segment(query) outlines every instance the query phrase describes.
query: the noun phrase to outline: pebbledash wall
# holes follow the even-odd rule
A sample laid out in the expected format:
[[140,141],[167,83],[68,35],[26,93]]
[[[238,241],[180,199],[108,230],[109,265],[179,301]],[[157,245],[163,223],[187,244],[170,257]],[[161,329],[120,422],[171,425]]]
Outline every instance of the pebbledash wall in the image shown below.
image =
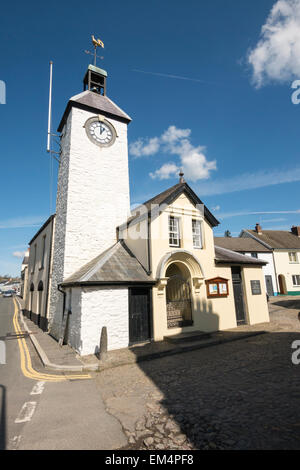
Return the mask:
[[71,305],[71,312],[68,331],[68,342],[80,355],[85,355],[97,353],[99,348],[101,331],[104,326],[107,328],[108,346],[108,350],[123,348],[127,348],[129,335],[128,326],[128,289],[119,287],[115,288],[91,288],[78,288],[72,288],[70,307]]
[[[95,113],[73,107],[70,112],[63,130],[63,136],[61,140],[62,153],[58,179],[56,224],[55,231],[53,261],[53,274],[50,304],[50,333],[57,338],[60,334],[61,322],[63,311],[63,295],[57,289],[57,285],[84,265],[116,242],[116,227],[126,220],[129,214],[129,188],[127,134],[127,124],[113,119],[109,118],[110,123],[115,127],[117,138],[113,146],[102,148],[92,143],[87,137],[84,125],[88,118],[94,117]],[[110,307],[112,302],[107,299]]]

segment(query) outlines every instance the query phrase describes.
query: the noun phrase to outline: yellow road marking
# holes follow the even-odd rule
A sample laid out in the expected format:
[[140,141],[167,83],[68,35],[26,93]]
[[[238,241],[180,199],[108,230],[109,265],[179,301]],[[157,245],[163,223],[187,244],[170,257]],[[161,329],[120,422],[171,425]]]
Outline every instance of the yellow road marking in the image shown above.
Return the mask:
[[57,382],[69,380],[74,380],[91,379],[91,376],[89,374],[75,375],[77,374],[69,375],[60,375],[39,373],[33,369],[30,354],[24,337],[19,324],[18,317],[18,307],[15,299],[13,297],[14,307],[14,312],[13,321],[14,327],[17,337],[20,352],[21,368],[23,375],[34,380],[40,380],[52,382]]

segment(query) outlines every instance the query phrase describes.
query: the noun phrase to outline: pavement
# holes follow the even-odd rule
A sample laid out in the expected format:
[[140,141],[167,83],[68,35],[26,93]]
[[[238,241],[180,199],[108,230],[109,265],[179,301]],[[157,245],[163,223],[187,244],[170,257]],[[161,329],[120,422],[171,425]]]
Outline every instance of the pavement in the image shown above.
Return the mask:
[[[5,364],[0,364],[0,449],[13,450],[82,450],[111,450],[127,445],[127,440],[119,421],[108,413],[98,386],[92,373],[77,372],[67,373],[62,370],[56,371],[46,371],[28,335],[17,332],[14,299],[0,297],[0,336],[5,337],[6,357]],[[50,358],[58,361],[58,355],[52,356],[47,349]],[[74,357],[69,360],[69,365],[73,364]],[[64,361],[68,355],[64,353]],[[20,326],[22,321],[18,318]]]
[[[22,320],[25,330],[29,332],[30,338],[44,366],[48,370],[73,371],[101,371],[121,366],[160,358],[218,345],[225,343],[239,340],[243,340],[249,337],[263,334],[270,329],[270,323],[263,323],[256,325],[242,325],[236,328],[224,331],[211,332],[208,337],[186,341],[173,343],[169,341],[165,341],[153,342],[107,352],[105,360],[100,360],[94,355],[84,356],[80,356],[71,348],[67,345],[59,346],[58,342],[47,333],[43,331],[29,319],[22,315]],[[22,299],[18,299],[21,309],[22,307]]]

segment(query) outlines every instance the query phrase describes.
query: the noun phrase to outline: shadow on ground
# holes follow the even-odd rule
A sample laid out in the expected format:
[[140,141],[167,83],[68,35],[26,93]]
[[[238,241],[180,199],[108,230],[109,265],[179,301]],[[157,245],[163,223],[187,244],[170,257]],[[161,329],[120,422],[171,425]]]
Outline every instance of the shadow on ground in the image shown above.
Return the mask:
[[[140,362],[113,369],[104,370],[99,376],[101,392],[108,410],[120,420],[129,440],[128,449],[270,449],[300,449],[300,325],[297,317],[298,311],[299,299],[272,302],[274,306],[270,305],[271,318],[275,319],[268,333],[233,341],[241,334],[230,331],[220,332],[227,343],[179,354],[170,355],[154,360]],[[131,353],[140,356],[139,347],[131,348]],[[278,304],[282,307],[282,312],[274,305]]]

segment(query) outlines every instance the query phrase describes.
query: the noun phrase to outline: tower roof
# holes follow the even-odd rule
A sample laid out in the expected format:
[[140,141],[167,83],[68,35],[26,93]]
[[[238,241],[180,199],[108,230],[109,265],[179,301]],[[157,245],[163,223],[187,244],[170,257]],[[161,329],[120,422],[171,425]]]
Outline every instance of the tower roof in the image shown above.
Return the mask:
[[65,111],[62,118],[57,130],[61,132],[63,128],[68,115],[71,108],[75,107],[103,114],[107,117],[114,117],[124,122],[130,123],[131,119],[129,115],[128,115],[109,98],[106,96],[101,95],[88,90],[83,92],[70,98]]

